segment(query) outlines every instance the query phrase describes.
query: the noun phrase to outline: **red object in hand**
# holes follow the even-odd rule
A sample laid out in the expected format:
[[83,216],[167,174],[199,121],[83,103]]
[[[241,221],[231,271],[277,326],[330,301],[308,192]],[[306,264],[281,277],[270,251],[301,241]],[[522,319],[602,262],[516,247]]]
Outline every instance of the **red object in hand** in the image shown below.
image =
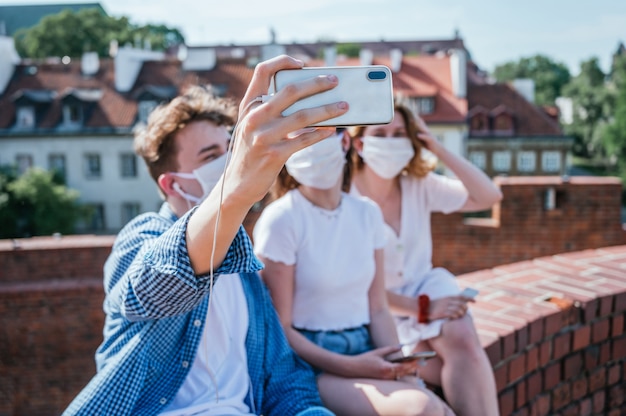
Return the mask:
[[418,296],[418,323],[429,323],[429,317],[430,299],[428,295],[423,294]]

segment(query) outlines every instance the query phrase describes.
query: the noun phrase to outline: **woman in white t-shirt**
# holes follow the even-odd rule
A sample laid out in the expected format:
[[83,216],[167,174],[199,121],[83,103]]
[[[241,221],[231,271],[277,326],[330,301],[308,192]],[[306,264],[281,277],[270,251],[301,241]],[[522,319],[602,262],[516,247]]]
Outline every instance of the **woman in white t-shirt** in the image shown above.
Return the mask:
[[418,362],[397,364],[386,360],[386,356],[399,350],[397,333],[385,294],[383,270],[384,224],[380,209],[368,199],[352,196],[342,191],[342,186],[350,184],[348,157],[350,139],[346,134],[340,133],[294,154],[289,160],[275,184],[274,194],[277,199],[266,207],[256,223],[253,235],[256,253],[265,264],[262,276],[268,287],[289,341],[294,350],[316,370],[321,398],[327,407],[338,414],[437,415],[451,415],[448,406],[420,384],[415,377]]
[[[432,268],[431,212],[477,211],[488,209],[501,199],[501,192],[483,172],[461,157],[450,152],[434,138],[423,121],[399,100],[396,100],[394,121],[390,124],[352,128],[351,133],[355,150],[352,160],[353,170],[351,193],[372,199],[381,208],[386,225],[387,244],[385,248],[385,281],[390,307],[395,316],[400,341],[404,343],[417,343],[416,350],[434,350],[438,354],[421,373],[426,382],[441,387],[449,404],[460,415],[494,415],[498,413],[497,396],[492,368],[479,340],[471,318],[467,313],[467,303],[474,299],[461,295],[454,275],[442,268]],[[437,158],[459,178],[451,179],[433,172]]]

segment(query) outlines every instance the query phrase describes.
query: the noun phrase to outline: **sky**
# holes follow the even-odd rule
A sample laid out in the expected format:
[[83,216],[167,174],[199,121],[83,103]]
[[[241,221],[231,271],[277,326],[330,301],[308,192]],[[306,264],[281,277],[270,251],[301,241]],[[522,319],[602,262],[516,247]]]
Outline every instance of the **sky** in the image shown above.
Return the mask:
[[[350,41],[450,39],[458,31],[473,59],[483,70],[492,71],[496,65],[541,53],[568,66],[573,75],[579,72],[580,62],[597,56],[603,70],[608,70],[611,57],[621,41],[626,44],[626,0],[525,0],[519,1],[495,0],[232,0],[99,0],[108,15],[119,17],[126,16],[135,24],[162,24],[180,29],[189,46],[220,44],[256,44],[270,42],[272,29],[278,43],[313,42],[320,40]],[[62,3],[62,0],[0,0],[0,4],[33,4]],[[83,3],[98,0],[66,1]]]

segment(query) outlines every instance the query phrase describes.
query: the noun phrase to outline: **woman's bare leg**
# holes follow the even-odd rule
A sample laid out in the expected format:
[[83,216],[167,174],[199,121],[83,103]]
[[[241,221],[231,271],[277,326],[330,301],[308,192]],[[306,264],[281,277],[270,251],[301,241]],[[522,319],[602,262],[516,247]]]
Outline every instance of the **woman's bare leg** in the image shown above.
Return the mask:
[[414,383],[407,381],[401,381],[366,379],[349,379],[327,374],[323,374],[318,377],[318,385],[321,397],[326,407],[339,415],[353,415],[357,416],[380,415],[401,416],[405,415],[444,416],[454,415],[447,405],[433,393],[426,389],[420,388]]
[[439,360],[433,359],[428,361],[427,365],[420,371],[420,375],[426,382],[441,386],[449,404],[459,416],[472,416],[476,415],[497,416],[499,412],[494,374],[492,367],[485,352],[480,343],[471,318],[467,315],[462,318],[448,321],[443,324],[441,335],[418,345],[419,349],[431,348],[437,352]]

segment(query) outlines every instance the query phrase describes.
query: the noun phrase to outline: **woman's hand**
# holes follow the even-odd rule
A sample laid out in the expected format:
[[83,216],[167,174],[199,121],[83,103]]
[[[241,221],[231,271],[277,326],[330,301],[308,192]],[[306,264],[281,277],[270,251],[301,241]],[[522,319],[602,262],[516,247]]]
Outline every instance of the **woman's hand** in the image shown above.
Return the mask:
[[416,374],[419,360],[401,363],[392,363],[384,357],[401,349],[397,346],[385,346],[358,355],[350,356],[344,356],[347,365],[341,367],[345,368],[340,375],[344,377],[353,378],[368,378],[394,380],[399,379],[405,376],[413,376]]
[[466,303],[475,301],[473,299],[461,296],[451,296],[437,299],[430,299],[429,319],[433,320],[446,318],[451,319],[457,319],[463,317],[467,312],[468,307]]
[[420,140],[426,149],[432,152],[437,155],[439,154],[439,151],[443,149],[442,145],[435,137],[431,132],[427,126],[423,119],[416,115],[415,119],[418,130],[417,136]]
[[[295,69],[304,66],[301,61],[284,55],[261,63],[256,67],[249,87],[241,103],[238,125],[233,136],[233,155],[227,170],[225,184],[225,194],[249,206],[263,198],[287,159],[295,152],[328,137],[334,132],[334,128],[319,128],[300,130],[318,122],[339,116],[348,110],[347,103],[341,102],[299,111],[286,117],[282,117],[282,112],[297,101],[305,97],[331,89],[338,85],[336,76],[320,76],[289,85],[264,102],[258,98],[267,94],[271,79],[276,72],[283,69]],[[295,136],[289,134],[299,131]]]

